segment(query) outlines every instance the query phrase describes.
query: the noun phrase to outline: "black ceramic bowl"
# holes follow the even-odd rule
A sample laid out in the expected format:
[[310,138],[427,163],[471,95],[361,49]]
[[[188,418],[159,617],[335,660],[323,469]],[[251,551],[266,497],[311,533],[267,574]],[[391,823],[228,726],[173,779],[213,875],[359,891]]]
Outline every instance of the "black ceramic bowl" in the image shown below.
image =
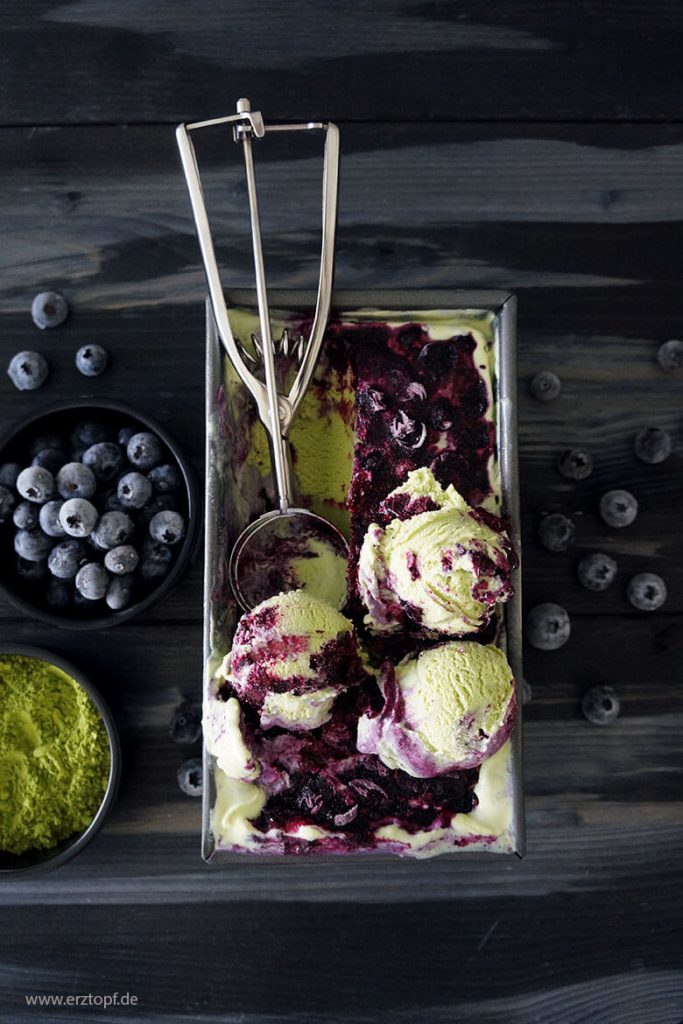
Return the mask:
[[0,877],[42,873],[57,867],[72,858],[90,842],[104,822],[116,798],[121,774],[121,752],[118,732],[111,712],[96,688],[78,669],[60,657],[39,648],[17,644],[0,644],[0,655],[15,654],[34,658],[54,665],[75,681],[87,692],[100,715],[104,724],[109,742],[110,768],[105,792],[99,808],[87,828],[70,836],[49,849],[27,851],[21,855],[0,851]]
[[103,600],[69,605],[65,610],[52,608],[47,601],[47,580],[36,583],[23,580],[17,572],[17,560],[13,545],[16,529],[11,518],[0,526],[0,589],[18,609],[53,625],[82,630],[103,628],[126,621],[162,599],[178,581],[189,563],[198,543],[201,514],[195,478],[188,462],[167,431],[147,415],[115,401],[90,399],[54,406],[47,411],[26,419],[0,442],[0,465],[12,462],[30,466],[29,447],[38,436],[53,433],[68,438],[79,421],[89,419],[104,423],[115,439],[119,429],[126,426],[156,434],[166,447],[168,461],[175,464],[181,472],[183,485],[177,508],[185,516],[186,532],[183,541],[174,549],[175,557],[169,572],[159,583],[137,584],[133,603],[121,611],[111,611]]

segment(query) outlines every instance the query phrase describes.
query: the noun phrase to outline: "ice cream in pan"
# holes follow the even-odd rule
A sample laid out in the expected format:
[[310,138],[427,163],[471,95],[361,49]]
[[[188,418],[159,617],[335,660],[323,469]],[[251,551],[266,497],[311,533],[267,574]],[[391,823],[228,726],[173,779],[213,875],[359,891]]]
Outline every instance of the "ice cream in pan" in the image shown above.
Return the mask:
[[[217,849],[256,853],[387,852],[421,857],[464,847],[513,850],[510,736],[516,717],[515,683],[500,642],[500,604],[510,596],[515,556],[501,517],[493,416],[491,320],[450,316],[432,324],[366,317],[330,324],[326,341],[326,367],[302,409],[301,434],[292,428],[295,473],[311,487],[301,498],[330,512],[329,473],[311,472],[309,434],[330,419],[339,434],[353,429],[353,465],[343,464],[339,477],[351,476],[347,502],[337,499],[340,525],[347,506],[350,513],[349,604],[344,615],[298,591],[273,598],[242,618],[219,669],[211,675],[205,705],[205,739],[216,761],[211,827]],[[245,504],[253,497],[259,434],[255,424],[234,470]],[[329,386],[330,366],[336,375],[337,391]],[[324,491],[315,492],[316,478],[327,480]]]

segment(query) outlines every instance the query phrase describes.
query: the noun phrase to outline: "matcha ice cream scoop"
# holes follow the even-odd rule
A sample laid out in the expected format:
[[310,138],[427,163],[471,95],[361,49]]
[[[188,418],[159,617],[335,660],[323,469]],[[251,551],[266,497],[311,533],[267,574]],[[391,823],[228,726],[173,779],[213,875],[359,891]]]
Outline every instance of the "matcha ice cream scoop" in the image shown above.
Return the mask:
[[328,720],[334,700],[340,692],[368,679],[359,649],[358,639],[352,622],[329,604],[303,590],[294,590],[264,601],[240,619],[225,669],[225,676],[238,698],[258,710],[262,727],[282,726],[289,729],[305,731],[316,728]]
[[506,601],[512,594],[511,573],[517,561],[501,520],[485,510],[471,508],[452,486],[443,489],[427,467],[409,473],[405,484],[391,492],[379,508],[387,525],[370,524],[361,549],[358,571],[359,592],[368,612],[365,622],[374,633],[421,629],[433,635],[460,636],[480,630],[489,620],[497,602]]
[[446,643],[406,658],[396,666],[386,664],[380,676],[379,685],[384,697],[384,706],[379,714],[367,713],[359,718],[357,746],[362,753],[375,753],[388,768],[402,770],[415,777],[429,778],[443,773],[475,767],[498,750],[511,733],[516,717],[515,685],[511,669],[503,652],[492,645],[484,646],[471,641]]

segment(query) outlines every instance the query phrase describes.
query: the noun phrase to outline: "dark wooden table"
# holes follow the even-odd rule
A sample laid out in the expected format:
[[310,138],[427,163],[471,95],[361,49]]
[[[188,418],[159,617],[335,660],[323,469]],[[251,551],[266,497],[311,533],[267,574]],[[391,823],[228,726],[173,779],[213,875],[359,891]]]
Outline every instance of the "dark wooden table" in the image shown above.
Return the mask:
[[[526,676],[534,691],[524,725],[529,856],[523,861],[477,855],[422,863],[366,860],[240,861],[220,872],[208,869],[199,857],[199,805],[176,788],[175,769],[187,754],[167,736],[168,719],[182,695],[199,695],[201,667],[201,558],[165,602],[135,622],[101,634],[75,634],[22,619],[7,603],[0,604],[0,637],[37,643],[71,658],[98,681],[120,719],[127,765],[119,803],[101,837],[73,863],[42,879],[4,883],[0,891],[0,1020],[307,1022],[412,1022],[678,1024],[683,1017],[682,853],[683,494],[681,416],[683,372],[666,374],[655,363],[659,343],[683,335],[683,10],[676,0],[537,2],[366,0],[344,5],[317,1],[74,3],[27,0],[3,4],[0,38],[0,362],[22,347],[43,350],[54,368],[47,388],[21,395],[0,375],[1,430],[48,402],[86,394],[120,397],[151,412],[177,435],[201,475],[203,467],[203,279],[172,133],[177,122],[226,113],[245,94],[271,119],[333,117],[343,130],[337,286],[494,287],[516,291],[520,310],[520,408],[525,604],[558,600],[572,613],[573,637],[559,653],[525,650]],[[309,158],[285,162],[277,154],[260,164],[271,280],[280,287],[308,287],[315,281],[319,163]],[[223,208],[216,224],[228,287],[251,284],[244,192],[236,162],[224,178],[210,166],[209,197]],[[619,561],[619,580],[604,595],[585,592],[574,578],[579,553],[600,548]],[[137,995],[135,1008],[26,1009],[26,994],[110,994]],[[614,485],[631,488],[641,502],[638,521],[626,531],[608,530],[597,518],[597,499]],[[667,604],[656,614],[637,613],[625,599],[626,580],[644,569],[661,573],[670,588]],[[552,556],[535,539],[540,515],[556,508],[573,514],[579,534],[574,551]],[[623,700],[620,718],[608,728],[592,727],[580,714],[580,696],[595,683],[613,684]],[[29,320],[31,298],[46,287],[64,291],[73,311],[63,328],[40,334]],[[632,454],[633,435],[650,424],[672,431],[675,453],[661,466],[643,465]],[[72,356],[80,344],[98,340],[112,352],[112,370],[91,383],[76,375]],[[559,453],[577,444],[591,449],[597,466],[588,481],[572,485],[554,468]],[[563,379],[562,397],[547,405],[530,398],[527,381],[539,369],[554,369]]]

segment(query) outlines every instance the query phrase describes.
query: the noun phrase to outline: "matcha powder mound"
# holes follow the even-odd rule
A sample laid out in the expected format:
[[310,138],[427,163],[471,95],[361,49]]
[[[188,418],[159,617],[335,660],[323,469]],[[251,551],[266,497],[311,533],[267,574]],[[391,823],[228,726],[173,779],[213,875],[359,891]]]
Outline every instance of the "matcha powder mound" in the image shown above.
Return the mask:
[[20,655],[0,655],[0,850],[17,854],[36,848],[48,848],[89,825],[101,804],[107,784],[110,766],[109,742],[104,723],[88,695],[78,683],[57,667],[36,658]]

